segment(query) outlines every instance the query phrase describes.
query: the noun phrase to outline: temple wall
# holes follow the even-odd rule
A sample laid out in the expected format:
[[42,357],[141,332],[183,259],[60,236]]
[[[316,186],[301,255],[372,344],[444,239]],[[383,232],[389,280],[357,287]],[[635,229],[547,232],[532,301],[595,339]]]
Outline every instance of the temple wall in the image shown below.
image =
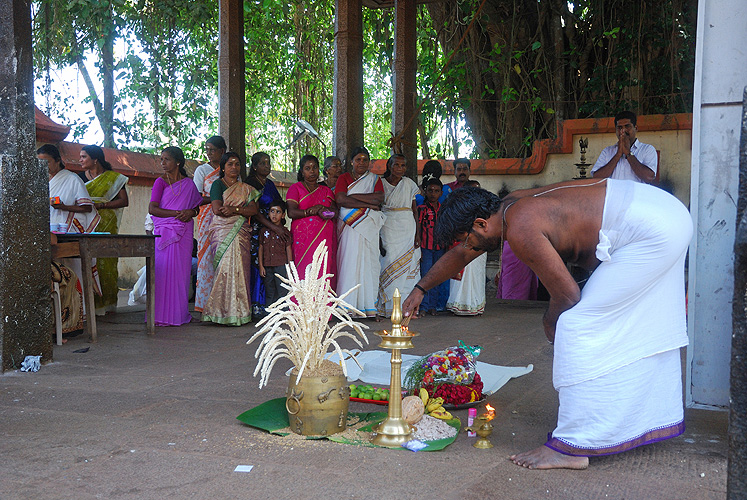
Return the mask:
[[[604,148],[617,142],[614,132],[602,134],[582,134],[573,136],[573,152],[566,154],[548,154],[546,166],[540,174],[476,174],[470,177],[480,182],[482,187],[496,193],[503,189],[510,191],[541,186],[573,179],[580,174],[574,163],[580,162],[580,150],[578,141],[581,137],[588,138],[589,142],[586,154],[586,162],[593,165],[599,155]],[[642,142],[653,145],[659,153],[659,186],[673,194],[689,207],[690,191],[691,130],[668,130],[666,131],[640,132],[637,136]],[[453,176],[447,176],[448,182],[453,181]]]

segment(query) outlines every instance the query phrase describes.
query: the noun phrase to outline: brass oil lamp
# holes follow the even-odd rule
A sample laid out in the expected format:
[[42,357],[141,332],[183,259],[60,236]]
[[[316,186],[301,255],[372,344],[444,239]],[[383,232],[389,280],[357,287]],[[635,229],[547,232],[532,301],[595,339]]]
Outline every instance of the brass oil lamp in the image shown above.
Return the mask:
[[482,449],[488,449],[494,447],[488,438],[492,434],[493,428],[491,421],[495,415],[495,411],[493,407],[489,405],[486,405],[486,412],[477,417],[477,425],[470,426],[465,428],[465,431],[470,432],[475,432],[479,437],[473,445],[475,448]]
[[579,176],[573,179],[587,179],[587,171],[592,165],[586,162],[586,153],[588,146],[588,137],[579,139],[580,153],[580,162],[575,164],[575,165],[579,171]]
[[388,417],[372,430],[375,432],[370,441],[377,446],[396,448],[411,440],[411,436],[415,428],[406,422],[402,416],[401,393],[401,367],[402,363],[401,350],[413,348],[412,338],[418,334],[410,331],[406,326],[402,326],[401,294],[397,288],[393,295],[392,328],[391,332],[386,330],[375,332],[381,339],[379,346],[385,349],[391,349],[390,401],[388,407]]

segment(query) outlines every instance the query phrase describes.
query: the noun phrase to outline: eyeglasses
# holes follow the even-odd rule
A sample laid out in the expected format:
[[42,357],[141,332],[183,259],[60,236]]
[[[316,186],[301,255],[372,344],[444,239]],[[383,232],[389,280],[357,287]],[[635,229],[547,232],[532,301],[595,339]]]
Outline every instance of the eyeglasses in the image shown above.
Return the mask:
[[213,153],[219,150],[217,149],[219,148],[209,147],[205,147],[204,150],[207,153]]

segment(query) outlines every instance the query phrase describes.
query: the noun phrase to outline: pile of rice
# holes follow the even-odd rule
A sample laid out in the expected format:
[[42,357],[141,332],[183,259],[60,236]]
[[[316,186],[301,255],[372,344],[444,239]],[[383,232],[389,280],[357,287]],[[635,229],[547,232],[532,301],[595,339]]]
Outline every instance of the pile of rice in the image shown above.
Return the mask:
[[414,424],[417,430],[413,433],[412,438],[423,441],[431,441],[448,438],[455,436],[457,432],[455,428],[449,425],[444,421],[428,415],[424,415],[421,420]]

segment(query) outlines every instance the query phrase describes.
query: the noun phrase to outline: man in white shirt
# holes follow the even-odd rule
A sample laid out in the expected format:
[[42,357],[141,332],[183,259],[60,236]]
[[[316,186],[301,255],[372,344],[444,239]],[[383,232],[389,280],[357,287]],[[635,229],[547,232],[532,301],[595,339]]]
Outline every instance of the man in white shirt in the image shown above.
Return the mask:
[[636,139],[637,128],[636,123],[637,119],[636,114],[630,111],[624,111],[615,115],[615,127],[618,144],[606,147],[599,156],[591,171],[592,177],[597,178],[610,178],[624,180],[631,180],[648,184],[654,181],[658,165],[658,157],[655,148]]

